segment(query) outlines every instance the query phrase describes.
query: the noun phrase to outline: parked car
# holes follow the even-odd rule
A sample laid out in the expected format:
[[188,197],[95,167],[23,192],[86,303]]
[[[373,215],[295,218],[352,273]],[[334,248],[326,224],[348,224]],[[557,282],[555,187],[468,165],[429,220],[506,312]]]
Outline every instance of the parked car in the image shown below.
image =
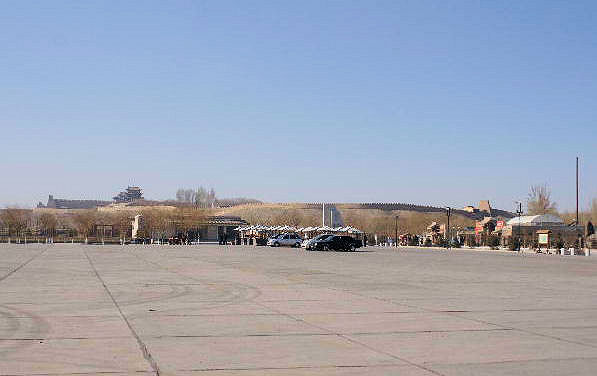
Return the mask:
[[310,250],[314,242],[321,240],[323,240],[329,237],[334,236],[333,234],[321,234],[311,239],[307,239],[303,241],[302,246],[304,248],[307,250]]
[[311,245],[311,249],[325,251],[329,250],[340,251],[355,251],[357,248],[362,246],[361,240],[357,240],[349,236],[344,236],[334,235],[324,239],[316,241]]
[[283,233],[285,234],[280,234],[269,239],[268,238],[267,245],[274,247],[285,246],[300,247],[302,242],[302,238],[298,234],[292,233]]

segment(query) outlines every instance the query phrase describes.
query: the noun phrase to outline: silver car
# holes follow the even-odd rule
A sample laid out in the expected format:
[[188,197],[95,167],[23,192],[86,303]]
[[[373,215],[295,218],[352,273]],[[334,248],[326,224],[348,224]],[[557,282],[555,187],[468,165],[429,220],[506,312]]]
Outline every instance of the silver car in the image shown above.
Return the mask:
[[267,244],[268,246],[277,247],[282,246],[301,247],[302,238],[298,235],[293,233],[286,233],[284,234],[280,234],[276,236],[269,238]]

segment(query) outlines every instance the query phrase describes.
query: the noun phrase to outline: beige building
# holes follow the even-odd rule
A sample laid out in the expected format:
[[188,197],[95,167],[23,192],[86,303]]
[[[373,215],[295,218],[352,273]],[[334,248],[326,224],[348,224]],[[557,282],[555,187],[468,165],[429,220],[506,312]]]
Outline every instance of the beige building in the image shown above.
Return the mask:
[[507,245],[511,244],[512,240],[520,237],[524,247],[536,247],[538,244],[538,232],[544,233],[549,232],[550,247],[555,247],[558,243],[562,243],[566,246],[573,246],[576,241],[582,236],[583,232],[582,226],[570,225],[566,225],[560,217],[550,214],[526,216],[512,218],[507,222],[502,231],[502,244]]

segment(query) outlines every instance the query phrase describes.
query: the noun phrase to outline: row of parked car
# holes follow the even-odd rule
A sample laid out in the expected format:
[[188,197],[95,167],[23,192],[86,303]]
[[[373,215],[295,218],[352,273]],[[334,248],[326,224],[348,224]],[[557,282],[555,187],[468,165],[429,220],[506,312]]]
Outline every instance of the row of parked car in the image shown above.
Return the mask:
[[267,246],[277,247],[284,246],[297,247],[302,247],[307,250],[334,251],[354,251],[363,245],[361,241],[350,236],[346,236],[331,234],[322,234],[310,239],[303,240],[297,233],[283,233],[269,238],[267,242]]

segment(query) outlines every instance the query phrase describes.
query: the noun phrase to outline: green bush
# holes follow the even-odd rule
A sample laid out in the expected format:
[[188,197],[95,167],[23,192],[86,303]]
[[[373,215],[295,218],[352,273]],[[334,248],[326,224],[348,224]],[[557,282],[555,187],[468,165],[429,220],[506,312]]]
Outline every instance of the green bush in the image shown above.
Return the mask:
[[498,249],[500,244],[500,238],[495,235],[489,235],[487,243],[491,249]]

